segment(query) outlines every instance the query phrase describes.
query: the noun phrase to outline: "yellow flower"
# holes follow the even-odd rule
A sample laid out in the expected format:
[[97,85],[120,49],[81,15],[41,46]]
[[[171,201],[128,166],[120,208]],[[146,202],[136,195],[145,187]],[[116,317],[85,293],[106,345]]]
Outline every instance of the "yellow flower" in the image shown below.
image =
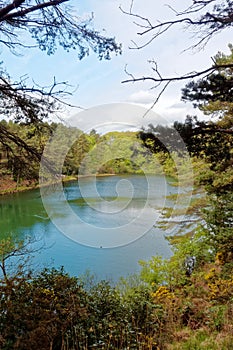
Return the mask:
[[215,259],[215,263],[219,265],[224,265],[225,262],[224,255],[222,252],[218,252],[216,255]]
[[164,302],[171,301],[175,298],[174,293],[170,292],[168,288],[165,286],[160,286],[155,293],[152,293],[153,298],[158,302]]

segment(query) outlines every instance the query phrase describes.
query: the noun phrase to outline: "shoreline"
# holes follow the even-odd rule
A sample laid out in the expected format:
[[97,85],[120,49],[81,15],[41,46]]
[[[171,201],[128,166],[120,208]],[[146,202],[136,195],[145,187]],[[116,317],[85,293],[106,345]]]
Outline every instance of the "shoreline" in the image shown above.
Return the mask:
[[[22,192],[24,192],[36,189],[41,188],[41,184],[36,181],[33,183],[29,183],[26,179],[25,182],[17,187],[17,186],[16,182],[11,179],[5,179],[7,178],[3,179],[3,183],[6,183],[2,187],[0,183],[0,197],[6,195],[16,194]],[[66,176],[62,177],[62,183],[68,183],[66,182],[76,181],[80,178],[99,177],[111,176],[115,176],[115,174],[91,174],[89,175],[68,176]],[[49,182],[48,184],[44,184],[45,187],[51,184]]]

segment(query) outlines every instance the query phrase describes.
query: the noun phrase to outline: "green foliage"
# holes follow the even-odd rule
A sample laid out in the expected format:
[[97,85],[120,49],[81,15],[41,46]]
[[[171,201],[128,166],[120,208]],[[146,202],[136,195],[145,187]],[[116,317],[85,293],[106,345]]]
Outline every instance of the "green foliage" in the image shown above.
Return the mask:
[[[0,172],[2,175],[11,176],[18,186],[25,180],[30,181],[37,180],[39,175],[39,164],[40,158],[46,144],[52,135],[52,141],[46,154],[46,160],[60,173],[60,159],[57,154],[64,157],[64,162],[62,170],[62,174],[69,176],[76,175],[106,174],[141,174],[145,173],[154,174],[161,174],[165,169],[168,173],[173,164],[169,164],[169,159],[165,157],[163,170],[161,164],[162,154],[155,155],[148,151],[137,138],[137,133],[133,132],[111,132],[102,136],[98,135],[93,129],[88,135],[75,128],[69,128],[61,123],[57,124],[38,123],[37,126],[2,121],[0,124],[4,126],[8,131],[18,135],[23,142],[35,150],[38,157],[32,157],[20,144],[16,145],[14,141],[7,143],[7,146],[0,146]],[[75,134],[76,139],[73,144],[69,134],[72,134],[73,139]],[[172,169],[169,173],[173,173]]]
[[180,333],[181,337],[183,334],[184,338],[184,342],[178,342],[173,344],[168,347],[169,350],[191,350],[189,349],[196,350],[230,350],[232,345],[232,340],[233,340],[231,336],[227,337],[222,336],[222,338],[216,339],[214,334],[207,333],[209,332],[205,330],[200,330],[196,332],[194,332],[184,331]]
[[[183,96],[183,100],[187,101],[193,101],[195,106],[199,108],[207,114],[213,114],[228,119],[229,122],[231,118],[231,125],[228,125],[229,128],[232,124],[233,97],[232,92],[232,76],[233,70],[229,67],[227,68],[220,68],[214,73],[196,82],[193,81],[186,85],[186,87],[182,90]],[[230,54],[226,55],[220,52],[213,58],[217,65],[223,65],[232,64],[233,60],[233,46],[229,44]]]
[[[110,132],[102,136],[85,135],[87,144],[86,148],[84,147],[82,152],[83,156],[81,160],[80,167],[78,171],[81,175],[100,174],[118,174],[129,173],[133,174],[152,173],[152,174],[161,173],[161,168],[156,156],[144,148],[142,144],[137,138],[137,133],[133,132]],[[76,156],[79,153],[77,148]],[[71,151],[75,154],[75,150]],[[81,139],[77,141],[80,143]]]
[[47,3],[33,1],[29,3],[23,0],[15,3],[10,7],[6,1],[2,5],[2,9],[0,15],[0,20],[4,25],[1,31],[3,38],[1,44],[13,50],[20,46],[25,49],[33,47],[28,37],[21,34],[27,31],[36,43],[36,45],[40,50],[45,51],[50,55],[55,53],[59,46],[68,51],[72,49],[77,50],[79,60],[89,54],[90,49],[94,51],[100,59],[104,58],[109,60],[111,52],[121,53],[121,46],[116,43],[114,38],[107,38],[92,28],[91,24],[92,18],[83,20],[81,16],[74,15],[75,10],[65,4],[65,0],[59,0],[54,3],[47,2]]
[[211,198],[210,207],[204,211],[207,228],[206,233],[210,247],[216,251],[214,252],[221,252],[225,257],[226,261],[233,261],[232,251],[233,253],[233,241],[232,237],[233,221],[233,192],[229,192],[221,195],[212,195]]
[[[203,226],[199,228],[195,227],[190,234],[184,236],[184,228],[180,236],[168,238],[172,242],[173,256],[167,260],[157,257],[153,257],[147,262],[140,262],[142,267],[141,277],[147,284],[149,289],[153,291],[154,302],[158,304],[163,311],[160,316],[173,331],[173,340],[166,349],[231,349],[232,337],[229,331],[232,326],[232,301],[233,282],[232,277],[233,256],[232,235],[233,222],[232,193],[232,100],[232,68],[222,69],[202,80],[188,84],[183,91],[184,99],[194,101],[206,113],[222,117],[222,119],[214,122],[199,122],[197,118],[188,116],[185,123],[175,122],[173,127],[177,130],[183,139],[192,158],[196,186],[203,186],[207,193],[207,198],[202,197],[199,193],[191,202],[186,214],[198,213],[204,221]],[[161,155],[160,135],[156,134],[157,129],[150,127],[147,132],[143,132],[140,136],[144,143],[151,151]],[[164,153],[163,160],[164,168],[168,163],[168,169],[176,172],[168,151],[163,148]],[[219,53],[215,58],[218,64],[232,63],[232,46],[230,57]],[[179,208],[174,211],[170,208],[166,208],[165,215],[172,221],[171,214],[179,216],[184,212]],[[168,227],[165,219],[164,228]],[[176,328],[173,322],[176,318]],[[169,198],[173,201],[177,198]],[[160,133],[164,132],[161,127]]]
[[201,265],[212,260],[214,256],[214,252],[211,252],[209,244],[207,239],[201,229],[191,238],[188,236],[181,236],[174,238],[175,237],[167,238],[172,242],[173,256],[169,259],[162,259],[162,257],[157,256],[153,257],[148,261],[141,261],[139,262],[142,267],[140,274],[143,281],[144,281],[154,288],[158,288],[159,285],[165,285],[172,289],[184,284],[187,283],[188,279],[194,271],[198,269]]
[[107,281],[102,281],[92,286],[88,291],[84,289],[79,279],[67,275],[64,270],[46,269],[33,276],[24,276],[11,280],[11,284],[7,284],[2,280],[0,285],[1,293],[0,306],[1,310],[0,323],[0,329],[1,333],[0,342],[1,349],[5,350],[16,349],[31,349],[35,348],[61,350],[75,349],[82,350],[93,348],[104,349],[120,349],[124,348],[147,349],[152,341],[157,320],[153,316],[149,290],[135,287],[127,296],[121,296],[119,289],[112,287]]
[[167,263],[168,261],[163,259],[159,256],[154,256],[156,257],[152,257],[149,261],[139,261],[139,265],[140,264],[142,268],[140,273],[142,280],[151,285],[153,284],[158,285],[163,283],[164,281],[166,284],[167,278]]
[[176,128],[167,126],[159,125],[155,125],[149,124],[146,130],[143,128],[141,132],[139,132],[138,136],[142,141],[146,148],[147,148],[153,153],[164,152],[162,153],[176,152],[182,155],[185,150],[185,146],[176,130]]
[[[3,144],[0,143],[0,152],[3,156],[3,160],[0,165],[0,174],[5,175],[11,175],[17,186],[20,184],[21,180],[25,180],[30,181],[38,179],[40,155],[46,142],[51,134],[52,128],[46,123],[40,123],[35,126],[31,125],[18,124],[11,121],[8,122],[0,121],[0,128],[3,126],[7,134],[8,140],[3,138],[1,135],[0,139],[2,140]],[[25,145],[34,150],[34,154],[28,151]],[[15,143],[15,135],[17,135],[18,143]],[[12,135],[12,140],[9,140],[9,135]]]
[[[66,5],[66,0],[45,1],[37,0],[28,1],[22,0],[10,2],[1,1],[0,19],[1,25],[0,31],[1,39],[1,48],[9,49],[11,54],[17,55],[18,48],[21,55],[24,50],[32,49],[36,47],[50,55],[54,54],[59,46],[66,51],[76,50],[79,61],[89,55],[90,51],[94,52],[100,60],[105,59],[110,60],[112,53],[121,54],[121,45],[116,43],[115,38],[107,37],[94,29],[91,24],[93,17],[83,19],[70,7]],[[34,82],[31,87],[28,83],[28,77],[22,73],[20,80],[15,82],[0,62],[0,114],[18,123],[25,123],[31,129],[26,137],[14,132],[6,125],[0,124],[0,147],[10,154],[9,161],[12,168],[14,179],[18,182],[23,176],[29,178],[29,174],[23,171],[28,168],[28,163],[34,162],[30,170],[36,169],[31,176],[35,177],[38,169],[35,164],[40,160],[42,152],[37,148],[37,144],[29,142],[29,134],[33,136],[35,130],[40,128],[42,123],[57,111],[61,112],[62,97],[71,93],[67,90],[68,84],[56,82],[55,76],[52,84],[42,87]],[[20,147],[20,155],[13,152]],[[74,171],[67,166],[67,172]],[[27,163],[24,159],[29,158]]]
[[30,238],[26,238],[23,240],[19,240],[14,238],[12,234],[8,236],[10,237],[2,238],[0,242],[0,270],[3,276],[3,279],[7,285],[12,282],[10,281],[12,280],[20,278],[25,274],[30,274],[31,270],[29,266],[30,255],[38,250],[31,249],[30,245],[34,240]]
[[[114,288],[107,280],[96,283],[92,281],[85,287],[82,279],[71,277],[62,269],[46,269],[33,275],[30,269],[24,269],[22,256],[28,255],[29,251],[26,242],[14,242],[9,238],[0,243],[0,266],[3,277],[0,283],[0,346],[2,350],[21,349],[63,350],[108,349],[184,349],[227,350],[232,348],[233,282],[232,278],[233,256],[232,229],[233,225],[232,170],[232,102],[232,68],[227,66],[199,81],[189,83],[183,91],[183,99],[191,101],[207,114],[220,116],[221,120],[213,122],[199,122],[196,117],[187,116],[185,123],[175,122],[173,127],[149,125],[148,130],[138,133],[111,133],[101,136],[93,130],[87,135],[77,130],[77,140],[66,153],[65,142],[70,130],[63,125],[41,123],[55,106],[46,91],[40,90],[37,96],[29,94],[24,81],[14,84],[15,91],[10,84],[6,94],[4,81],[0,88],[1,99],[0,108],[2,112],[14,117],[17,122],[27,122],[23,124],[1,121],[0,126],[0,167],[1,175],[10,175],[18,184],[23,179],[37,179],[39,162],[45,144],[55,129],[59,140],[51,151],[50,156],[54,159],[58,149],[66,155],[63,168],[63,174],[130,173],[165,173],[176,178],[180,175],[179,181],[184,180],[189,170],[184,154],[184,148],[176,134],[179,133],[193,159],[193,167],[196,177],[196,184],[203,184],[209,195],[208,207],[203,198],[196,198],[187,211],[188,215],[196,213],[200,207],[205,206],[204,214],[205,224],[203,228],[195,229],[192,235],[171,237],[173,255],[169,260],[156,256],[147,261],[140,261],[141,269],[140,277],[123,280]],[[80,59],[89,54],[89,47],[101,58],[109,59],[112,52],[120,53],[121,49],[113,39],[106,38],[88,27],[88,23],[74,24],[68,17],[58,16],[57,7],[51,7],[40,12],[43,20],[27,28],[41,49],[52,55],[59,44],[66,50],[76,47]],[[13,16],[6,24],[13,32],[24,29],[34,11],[25,14],[23,22]],[[233,46],[229,56],[219,53],[214,58],[216,64],[233,64]],[[222,23],[207,13],[202,19],[207,19],[211,30],[219,30]],[[214,7],[215,13],[225,15],[231,3]],[[14,257],[19,265],[15,270],[7,268]],[[6,81],[10,81],[8,74],[1,68],[1,75]],[[18,4],[19,10],[31,5],[24,2]],[[177,208],[176,215],[183,213]],[[9,42],[11,49],[16,45]],[[59,24],[62,18],[66,21]]]
[[1,291],[1,348],[5,350],[14,348],[21,349],[32,349],[36,348],[47,349],[61,349],[64,341],[71,348],[73,341],[71,338],[72,334],[69,333],[72,325],[78,327],[87,320],[86,303],[86,294],[82,288],[78,284],[77,280],[66,275],[63,270],[56,270],[55,269],[42,271],[37,277],[29,279],[22,278],[18,281],[16,280],[12,281],[12,286],[1,284]]
[[[198,121],[196,117],[187,116],[184,123],[179,122],[175,122],[172,128],[161,128],[150,126],[148,130],[141,133],[140,136],[146,146],[153,152],[159,152],[162,148],[164,152],[171,153],[172,141],[172,129],[177,130],[184,141],[191,157],[195,176],[195,184],[199,186],[204,186],[207,193],[207,202],[200,200],[195,206],[197,210],[199,206],[205,209],[202,217],[205,221],[204,229],[202,231],[204,241],[208,242],[210,252],[215,253],[219,252],[224,254],[226,262],[231,262],[232,258],[231,254],[232,248],[232,231],[233,225],[232,218],[233,214],[232,209],[232,169],[233,155],[232,151],[233,137],[232,128],[233,124],[232,119],[232,71],[233,47],[229,44],[230,54],[226,55],[219,52],[214,59],[217,65],[229,65],[226,67],[222,66],[212,74],[198,81],[189,83],[183,90],[183,100],[195,102],[193,103],[207,114],[220,117],[217,121]],[[165,150],[160,141],[164,137],[170,133],[171,141],[168,142],[169,147]],[[170,217],[171,213],[178,216],[182,214],[182,210],[171,211],[169,207],[165,211],[165,216]],[[168,168],[172,169],[171,160],[168,155],[163,164],[169,164]],[[190,208],[185,212],[189,215],[193,209],[193,202]],[[206,256],[209,256],[208,251],[205,250]],[[196,229],[194,229],[194,235],[196,235]],[[203,255],[200,259],[204,259]]]
[[[93,348],[102,349],[128,349],[143,350],[160,348],[165,349],[171,349],[188,348],[192,345],[198,349],[208,349],[207,345],[214,343],[214,334],[225,334],[223,339],[219,338],[217,342],[225,350],[232,339],[227,335],[226,329],[232,326],[232,300],[233,286],[232,275],[229,280],[224,278],[218,263],[208,263],[206,251],[208,247],[201,234],[191,241],[183,238],[176,242],[172,259],[164,260],[156,256],[147,263],[143,263],[141,278],[137,276],[132,276],[127,279],[121,279],[120,283],[115,287],[106,281],[94,282],[93,277],[89,274],[81,278],[71,277],[62,269],[47,269],[34,273],[10,275],[0,281],[0,346],[2,350],[19,349],[32,349],[39,348],[45,350],[68,350],[72,349],[85,350]],[[2,242],[4,254],[23,253],[24,246],[15,246],[11,240]],[[196,256],[195,269],[190,272],[187,268],[187,256]],[[222,304],[223,299],[227,304]],[[201,333],[204,326],[205,331]]]

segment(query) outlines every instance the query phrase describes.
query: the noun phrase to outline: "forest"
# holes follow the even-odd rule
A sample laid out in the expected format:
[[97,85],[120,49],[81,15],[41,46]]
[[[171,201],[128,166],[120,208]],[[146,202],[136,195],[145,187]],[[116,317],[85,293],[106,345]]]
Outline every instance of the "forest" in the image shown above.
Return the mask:
[[[140,174],[144,172],[153,174],[161,172],[159,165],[156,169],[156,155],[143,145],[138,133],[129,131],[121,132],[112,132],[102,135],[97,134],[93,129],[88,135],[77,129],[77,138],[69,150],[65,158],[62,171],[62,176],[67,180],[77,178],[79,174],[88,176],[98,174],[122,174],[127,173],[136,174]],[[11,142],[5,147],[1,144],[1,168],[0,168],[2,180],[0,187],[2,193],[12,192],[21,190],[38,185],[40,161],[29,157],[23,147]],[[3,120],[0,123],[4,126],[13,134],[17,134],[26,145],[33,146],[38,154],[42,153],[46,144],[53,133],[56,132],[56,140],[53,146],[57,153],[63,148],[71,129],[61,123],[42,123],[38,124],[36,128],[30,125],[18,124],[11,121],[7,122]]]
[[[69,178],[77,177],[81,168],[81,173],[86,175],[95,174],[97,167],[100,174],[140,174],[143,168],[145,172],[159,174],[164,173],[176,180],[177,170],[174,161],[174,152],[185,169],[185,159],[179,145],[173,137],[175,129],[179,131],[186,143],[193,164],[196,191],[206,191],[208,195],[205,199],[197,199],[190,204],[189,213],[197,213],[201,219],[195,227],[170,239],[173,251],[173,257],[167,260],[157,256],[153,257],[148,261],[140,261],[141,271],[139,275],[123,278],[115,285],[107,281],[96,282],[94,277],[89,274],[77,277],[70,277],[63,268],[57,270],[53,268],[35,272],[25,269],[25,260],[29,259],[27,242],[16,241],[11,237],[1,240],[1,268],[4,277],[1,282],[1,349],[33,349],[38,346],[42,349],[181,349],[230,349],[233,341],[232,328],[233,265],[232,242],[232,134],[224,131],[229,129],[228,116],[204,126],[204,136],[202,125],[197,119],[187,116],[185,123],[175,122],[172,127],[151,125],[138,132],[111,132],[99,136],[93,129],[88,135],[78,131],[80,136],[71,148],[64,161],[63,174]],[[14,183],[15,189],[23,183],[23,189],[37,184],[39,163],[30,159],[23,153],[21,148],[12,143],[9,154],[3,147],[1,153],[1,175],[7,179],[11,178]],[[30,126],[1,121],[13,133],[17,133],[25,143],[30,144],[39,152],[52,132],[58,128],[59,138],[65,137],[67,127],[61,124],[42,124],[37,126],[39,131]],[[12,257],[20,257],[19,264],[12,272],[9,263]],[[114,155],[116,151],[122,156],[109,161],[108,151]],[[221,144],[216,148],[216,140],[221,140]],[[164,217],[170,218],[169,210]],[[167,142],[161,143],[167,137]]]
[[[182,169],[186,169],[186,160],[181,145],[175,136],[177,131],[184,142],[192,163],[197,200],[191,203],[188,212],[198,214],[200,221],[187,232],[168,238],[174,255],[166,260],[157,255],[146,261],[139,261],[141,269],[139,274],[120,279],[115,285],[106,280],[96,282],[94,277],[88,272],[82,276],[71,277],[64,269],[46,268],[37,272],[30,264],[30,240],[18,241],[11,234],[0,242],[0,349],[5,350],[17,349],[66,350],[106,349],[171,350],[181,349],[216,350],[231,350],[233,342],[233,154],[232,146],[233,138],[232,98],[233,84],[233,47],[229,43],[229,53],[216,52],[212,66],[198,72],[172,77],[162,76],[156,64],[152,61],[153,75],[136,77],[129,72],[127,82],[148,81],[155,87],[160,88],[154,106],[169,85],[183,80],[182,100],[191,102],[210,119],[201,120],[196,116],[188,115],[183,123],[178,120],[171,126],[149,125],[136,132],[111,132],[101,135],[93,129],[88,134],[76,129],[77,139],[65,157],[61,176],[68,180],[79,175],[104,174],[141,174],[143,168],[147,173],[165,174],[176,180],[177,170],[174,158],[178,159]],[[1,65],[0,93],[1,97],[0,148],[0,158],[1,194],[33,188],[38,185],[41,158],[46,144],[56,130],[61,141],[52,151],[62,146],[69,129],[65,124],[49,121],[49,116],[59,109],[66,91],[63,83],[54,82],[48,87],[28,86],[24,79],[15,82]],[[76,46],[79,59],[85,58],[91,50],[100,60],[110,60],[113,54],[122,54],[122,47],[114,39],[103,35],[89,26],[89,21],[77,24],[63,0],[27,2],[23,0],[4,2],[0,9],[1,35],[0,44],[14,52],[19,47],[30,49],[32,38],[39,50],[45,51],[50,55],[54,54],[58,46],[68,51]],[[142,22],[139,26],[142,38],[148,32],[153,34],[147,45],[179,23],[199,29],[200,35],[196,45],[206,43],[217,33],[232,26],[232,1],[195,1],[182,12],[175,12],[175,19],[153,25],[150,20],[133,11],[134,0],[129,11],[121,10],[125,15]],[[26,44],[20,35],[26,29],[31,38]],[[168,209],[164,214],[164,229],[171,214]],[[117,151],[118,157],[111,159],[112,153]],[[204,200],[199,194],[206,193]]]

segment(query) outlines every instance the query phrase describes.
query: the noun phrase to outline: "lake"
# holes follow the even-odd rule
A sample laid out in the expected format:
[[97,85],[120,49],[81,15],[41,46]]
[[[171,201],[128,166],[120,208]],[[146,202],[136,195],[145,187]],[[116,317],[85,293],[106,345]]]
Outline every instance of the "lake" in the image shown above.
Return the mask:
[[33,259],[36,268],[46,266],[63,267],[72,275],[79,275],[84,273],[88,270],[95,275],[97,279],[107,279],[115,281],[121,276],[125,276],[140,271],[139,260],[147,260],[152,256],[158,254],[166,258],[171,256],[171,250],[165,237],[165,232],[160,229],[156,223],[159,218],[162,207],[172,205],[165,197],[176,192],[177,188],[169,184],[164,176],[107,176],[94,178],[88,177],[64,184],[64,194],[43,190],[41,195],[39,189],[0,197],[0,217],[1,237],[5,237],[11,233],[20,239],[26,236],[35,237],[38,241],[35,245],[43,245],[43,249],[36,253]]

